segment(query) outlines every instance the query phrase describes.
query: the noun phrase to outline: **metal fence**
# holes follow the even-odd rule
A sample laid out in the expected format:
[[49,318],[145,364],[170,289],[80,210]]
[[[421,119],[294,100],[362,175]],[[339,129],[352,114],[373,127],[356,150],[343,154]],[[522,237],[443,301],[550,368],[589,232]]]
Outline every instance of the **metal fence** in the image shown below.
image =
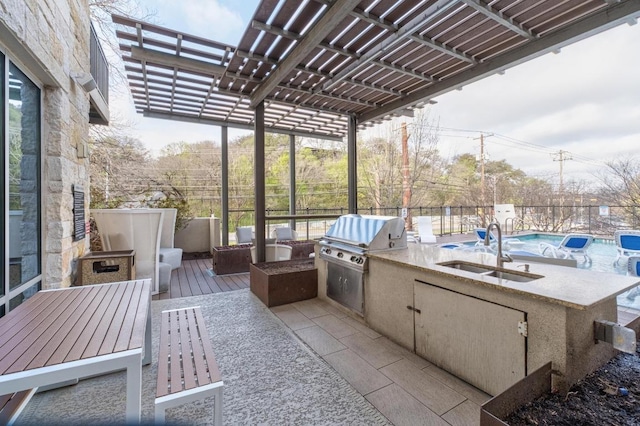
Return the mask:
[[[556,232],[560,233],[583,232],[604,236],[612,236],[616,229],[640,229],[640,206],[611,206],[575,205],[569,206],[537,205],[535,206],[514,206],[515,218],[501,224],[505,233],[515,233],[523,231]],[[413,229],[417,230],[416,216],[431,216],[434,235],[447,235],[468,233],[479,227],[486,227],[488,223],[494,220],[493,206],[458,206],[412,207],[405,210],[400,206],[378,208],[372,207],[358,209],[358,214],[367,214],[391,216],[401,216],[405,214],[413,219],[409,230]],[[297,214],[302,216],[325,215],[324,219],[297,219],[293,221],[275,220],[267,220],[266,234],[268,237],[276,226],[295,226],[299,239],[313,239],[323,236],[337,217],[349,213],[347,208],[297,209]],[[289,210],[279,209],[267,209],[266,213],[267,219],[271,216],[287,215]],[[247,219],[253,222],[253,211],[245,210],[234,210],[229,213],[243,213]],[[230,229],[231,234],[235,231]]]

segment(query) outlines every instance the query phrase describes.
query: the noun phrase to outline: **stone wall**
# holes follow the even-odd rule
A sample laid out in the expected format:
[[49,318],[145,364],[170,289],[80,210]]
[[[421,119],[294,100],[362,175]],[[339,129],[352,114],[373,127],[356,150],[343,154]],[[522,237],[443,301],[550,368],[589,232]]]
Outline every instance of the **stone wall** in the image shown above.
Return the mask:
[[42,88],[42,207],[43,289],[66,287],[73,284],[77,258],[87,252],[89,247],[88,238],[75,242],[73,238],[73,184],[85,187],[85,217],[89,218],[89,175],[88,171],[89,159],[78,159],[76,146],[88,142],[89,95],[70,77],[77,72],[89,72],[89,54],[90,20],[87,0],[0,0],[0,24],[8,35],[1,40],[3,49],[10,59]]

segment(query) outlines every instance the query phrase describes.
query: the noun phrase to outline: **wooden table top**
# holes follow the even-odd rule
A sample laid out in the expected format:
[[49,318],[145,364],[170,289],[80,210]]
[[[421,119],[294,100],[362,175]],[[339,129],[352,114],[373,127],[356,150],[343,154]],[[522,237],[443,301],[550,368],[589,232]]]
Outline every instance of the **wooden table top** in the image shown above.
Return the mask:
[[143,350],[145,331],[150,300],[151,280],[137,280],[135,281],[40,291],[0,319],[0,375],[10,374],[22,371],[131,350]]

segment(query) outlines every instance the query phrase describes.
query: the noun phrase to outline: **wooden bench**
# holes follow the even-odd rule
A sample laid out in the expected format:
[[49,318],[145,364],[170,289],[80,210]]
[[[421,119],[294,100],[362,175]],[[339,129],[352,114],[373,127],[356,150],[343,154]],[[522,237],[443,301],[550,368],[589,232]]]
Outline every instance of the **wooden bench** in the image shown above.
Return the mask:
[[200,307],[191,307],[180,309],[163,311],[161,318],[160,343],[158,360],[157,391],[155,402],[155,422],[165,423],[165,409],[180,405],[184,403],[203,399],[209,396],[214,396],[214,424],[222,426],[223,382],[214,355]]
[[35,393],[37,389],[36,388],[0,396],[0,425],[12,425],[16,420],[31,398]]

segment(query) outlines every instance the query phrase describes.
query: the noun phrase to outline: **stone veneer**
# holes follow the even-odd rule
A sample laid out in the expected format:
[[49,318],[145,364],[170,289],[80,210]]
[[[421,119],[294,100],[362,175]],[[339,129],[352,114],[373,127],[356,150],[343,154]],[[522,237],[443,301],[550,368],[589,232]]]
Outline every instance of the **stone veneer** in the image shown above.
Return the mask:
[[85,189],[86,215],[88,219],[89,193],[89,158],[78,159],[76,147],[89,141],[89,95],[69,76],[81,72],[89,72],[89,60],[90,20],[87,0],[0,0],[0,25],[3,35],[0,45],[4,53],[24,72],[42,88],[42,209],[43,289],[67,287],[73,283],[77,258],[89,250],[88,238],[73,242],[73,185],[82,185]]

